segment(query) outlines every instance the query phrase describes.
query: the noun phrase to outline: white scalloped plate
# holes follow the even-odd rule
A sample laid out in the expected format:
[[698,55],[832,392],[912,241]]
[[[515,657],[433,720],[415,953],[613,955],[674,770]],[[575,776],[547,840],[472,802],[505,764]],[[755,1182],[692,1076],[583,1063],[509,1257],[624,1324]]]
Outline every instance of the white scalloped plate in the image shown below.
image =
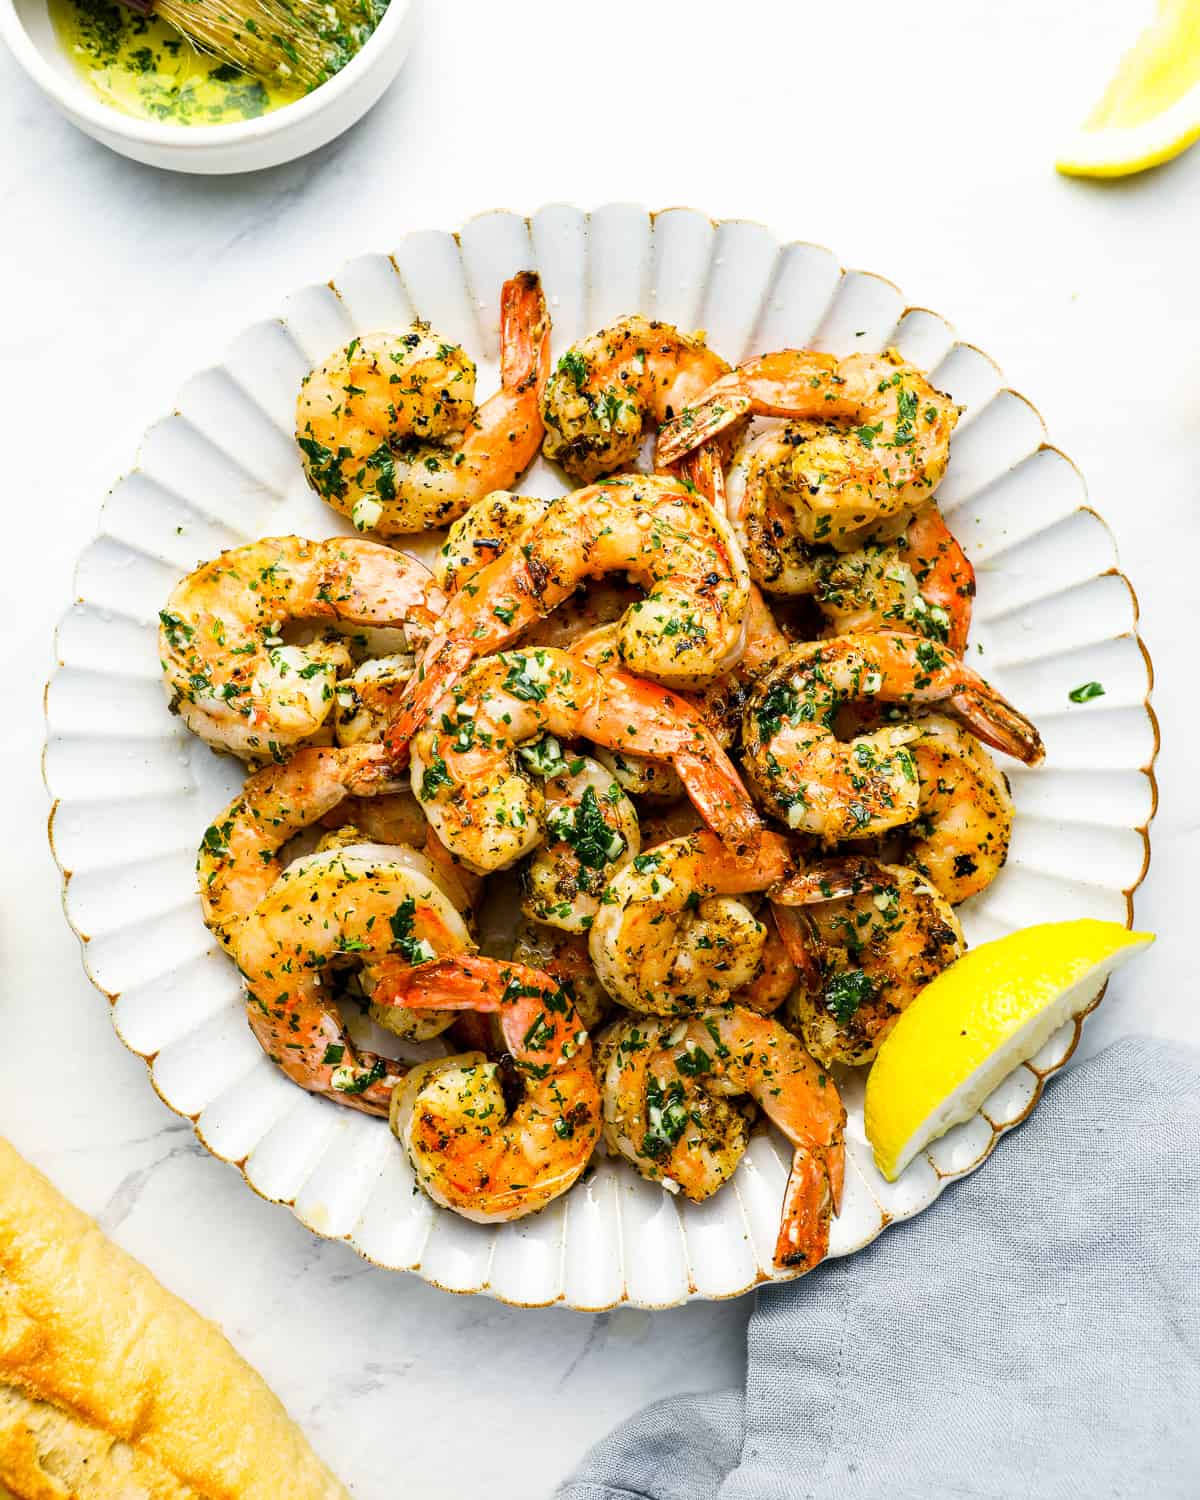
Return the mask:
[[[436,1208],[414,1188],[409,1165],[384,1124],[300,1092],[261,1053],[244,1022],[238,979],[201,922],[192,873],[200,833],[238,786],[241,768],[190,738],[167,712],[156,659],[156,613],[178,577],[219,550],[265,534],[330,535],[345,528],[306,488],[291,433],[296,390],[307,369],[355,334],[424,317],[479,358],[481,393],[495,388],[500,284],[519,268],[539,269],[552,310],[556,353],[583,334],[633,310],[697,329],[728,359],[793,344],[844,352],[896,346],[966,407],[939,500],[979,572],[972,661],[1040,725],[1047,763],[1035,771],[1009,766],[1018,811],[1009,863],[996,883],[961,912],[974,943],[1047,918],[1091,916],[1126,922],[1148,860],[1158,730],[1148,702],[1151,666],[1136,633],[1137,603],[1077,469],[1049,443],[1036,409],[1004,386],[999,369],[934,313],[908,307],[891,281],[842,268],[828,249],[780,242],[761,225],[616,204],[590,214],[555,204],[532,217],[496,212],[472,220],[460,233],[411,233],[393,252],[354,259],[331,282],[295,292],[278,318],[246,329],[221,364],[188,382],[173,412],[146,432],[137,465],[106,498],[101,533],[79,559],[76,601],[58,631],[59,666],[47,692],[46,780],[54,801],[51,836],[64,877],[65,906],[92,982],[110,998],[118,1037],[148,1062],[155,1090],[261,1195],[286,1205],[317,1234],[345,1239],[378,1266],[414,1271],[440,1287],[521,1304],[603,1309],[626,1300],[648,1308],[736,1295],[771,1277],[770,1258],[788,1163],[781,1139],[757,1133],[731,1186],[701,1207],[682,1202],[609,1161],[541,1216],[498,1228],[478,1226]],[[1067,1026],[998,1089],[975,1119],[949,1133],[890,1185],[876,1173],[863,1135],[861,1078],[847,1083],[848,1165],[844,1208],[833,1229],[830,1254],[847,1255],[931,1203],[948,1180],[978,1168],[1002,1133],[1023,1119],[1078,1041],[1079,1023]],[[553,495],[565,486],[540,459],[522,488]],[[1105,697],[1076,707],[1067,693],[1091,679],[1104,683]]]

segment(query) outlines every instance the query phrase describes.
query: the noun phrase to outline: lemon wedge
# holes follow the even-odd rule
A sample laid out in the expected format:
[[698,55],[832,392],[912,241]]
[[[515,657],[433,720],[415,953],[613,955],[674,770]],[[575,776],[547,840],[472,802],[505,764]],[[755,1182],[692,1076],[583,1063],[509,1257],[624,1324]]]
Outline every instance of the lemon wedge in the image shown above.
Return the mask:
[[1090,1005],[1100,986],[1116,968],[1154,941],[1154,934],[1133,932],[1116,923],[1084,919],[1036,925],[970,950],[921,990],[879,1049],[865,1087],[865,1130],[881,1174],[893,1182],[918,1152],[957,1123],[968,1120],[1009,1073],[1036,1053],[1059,1027]]
[[1056,164],[1059,171],[1071,175],[1107,177],[1131,174],[1170,159],[1190,146],[1200,135],[1200,0],[1158,0],[1156,18],[1125,57],[1096,108],[1062,151]]

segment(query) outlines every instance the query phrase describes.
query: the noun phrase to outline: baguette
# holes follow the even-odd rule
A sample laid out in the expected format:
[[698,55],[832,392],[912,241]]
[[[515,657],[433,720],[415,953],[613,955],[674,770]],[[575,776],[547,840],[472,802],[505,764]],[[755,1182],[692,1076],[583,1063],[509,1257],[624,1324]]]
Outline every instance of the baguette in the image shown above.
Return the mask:
[[0,1138],[0,1500],[349,1500],[348,1494],[317,1458],[276,1397],[215,1327],[165,1289]]

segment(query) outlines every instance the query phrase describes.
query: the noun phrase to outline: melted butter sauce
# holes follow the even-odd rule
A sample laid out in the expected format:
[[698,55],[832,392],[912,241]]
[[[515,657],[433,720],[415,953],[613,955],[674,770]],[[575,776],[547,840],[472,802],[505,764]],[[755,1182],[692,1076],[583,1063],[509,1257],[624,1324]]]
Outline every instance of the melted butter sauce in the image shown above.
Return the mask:
[[132,116],[184,125],[228,124],[255,118],[299,98],[305,90],[267,84],[198,51],[173,27],[159,18],[137,15],[110,0],[47,0],[53,25],[67,55],[96,94],[108,105]]

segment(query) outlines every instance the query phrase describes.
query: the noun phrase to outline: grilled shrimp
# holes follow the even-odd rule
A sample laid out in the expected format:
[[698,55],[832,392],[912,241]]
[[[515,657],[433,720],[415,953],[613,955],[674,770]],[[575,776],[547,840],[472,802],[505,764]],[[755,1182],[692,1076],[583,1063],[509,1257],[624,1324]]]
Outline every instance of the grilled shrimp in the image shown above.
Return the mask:
[[754,579],[770,589],[794,565],[804,566],[808,548],[819,543],[850,551],[890,517],[911,513],[930,498],[945,471],[959,408],[893,349],[881,355],[855,354],[842,359],[811,351],[787,350],[754,358],[722,378],[659,432],[658,463],[673,464],[692,448],[711,441],[748,414],[798,418],[751,439],[730,476],[730,513],[745,543]]
[[826,636],[892,629],[946,643],[960,657],[967,646],[975,590],[974,569],[942,518],[934,501],[917,511],[896,540],[873,540],[850,552],[825,551],[813,560],[814,600],[827,622]]
[[378,332],[354,340],[307,376],[298,398],[296,432],[309,481],[318,494],[359,528],[390,536],[444,526],[489,492],[508,488],[535,458],[544,432],[538,402],[549,368],[549,323],[538,277],[526,271],[504,283],[501,296],[501,389],[475,409],[475,365],[460,347],[446,342],[420,322],[404,333]]
[[485,494],[451,525],[433,564],[434,577],[448,596],[457,593],[488,565],[510,549],[526,528],[540,519],[554,502],[548,498],[526,496],[502,490]]
[[694,1203],[706,1200],[731,1177],[745,1150],[749,1133],[746,1117],[730,1101],[740,1095],[750,1095],[793,1146],[793,1164],[786,1188],[774,1260],[779,1269],[814,1267],[827,1253],[831,1218],[839,1211],[843,1180],[845,1111],[832,1078],[809,1057],[798,1040],[779,1023],[736,1004],[680,1021],[638,1016],[619,1020],[599,1038],[597,1064],[604,1115],[604,1139],[610,1150],[624,1157],[647,1179],[673,1185]]
[[[369,995],[400,966],[407,967],[473,947],[464,919],[438,883],[432,864],[413,849],[366,844],[328,849],[296,861],[281,874],[237,928],[234,955],[246,985],[248,1021],[258,1042],[289,1079],[308,1090],[370,1114],[387,1115],[392,1091],[407,1068],[381,1055],[357,1050],[346,1035],[330,989],[331,972],[336,964],[361,963],[363,990]],[[453,1022],[453,1014],[443,1014],[424,1034],[435,1034]]]
[[415,660],[410,653],[366,658],[348,675],[338,679],[335,692],[334,735],[336,743],[346,746],[360,743],[381,741],[414,670]]
[[721,1004],[758,977],[768,931],[735,896],[766,890],[790,874],[795,863],[787,839],[765,832],[752,861],[731,856],[712,833],[700,830],[650,848],[615,873],[602,897],[589,934],[589,951],[599,979],[613,998],[633,1010],[660,1015],[684,1014]]
[[546,384],[542,399],[546,457],[560,463],[576,483],[588,483],[601,476],[632,465],[638,455],[644,433],[668,421],[672,415],[698,399],[730,367],[698,338],[685,335],[672,326],[634,315],[581,340],[562,355]]
[[752,846],[760,830],[759,819],[729,759],[686,701],[660,687],[616,671],[604,676],[574,655],[554,648],[533,648],[488,657],[468,667],[457,687],[436,701],[411,746],[412,787],[441,840],[471,868],[482,873],[504,868],[531,851],[542,840],[546,805],[542,790],[521,770],[517,751],[549,734],[560,741],[582,739],[671,761],[706,822],[735,850]]
[[323,826],[337,829],[343,843],[362,842],[403,845],[421,850],[434,868],[439,884],[468,922],[473,922],[483,887],[482,878],[464,867],[441,843],[408,785],[401,790],[365,797],[351,796],[321,820]]
[[846,838],[864,838],[913,821],[919,813],[920,782],[910,744],[922,733],[917,723],[889,724],[844,742],[834,736],[834,719],[841,705],[881,703],[914,716],[924,705],[942,704],[985,741],[1031,765],[1043,758],[1041,739],[1033,725],[945,646],[907,634],[874,632],[797,645],[784,654],[755,686],[743,718],[744,766],[765,805],[795,830],[820,835],[827,843]]
[[919,720],[920,735],[908,746],[915,762],[920,786],[917,820],[904,833],[910,838],[902,858],[925,877],[952,903],[957,904],[988,887],[1006,862],[1015,812],[1007,780],[977,738],[955,722],[939,714]]
[[591,927],[609,878],[638,854],[641,848],[637,811],[607,768],[585,756],[564,756],[556,739],[549,735],[532,747],[537,761],[533,768],[547,775],[543,786],[545,839],[532,854],[523,872],[522,910],[531,918],[567,932],[584,933]]
[[413,558],[360,538],[312,542],[292,535],[265,539],[230,550],[193,571],[174,588],[160,617],[159,649],[171,705],[191,730],[212,746],[245,758],[280,756],[321,728],[333,705],[337,676],[350,667],[350,650],[342,637],[319,638],[307,645],[286,645],[282,629],[294,621],[402,627],[415,644],[425,644],[446,601],[427,570]]
[[392,1101],[391,1127],[406,1149],[420,1186],[434,1201],[477,1223],[504,1222],[533,1213],[567,1191],[587,1166],[600,1132],[600,1099],[592,1068],[592,1048],[570,999],[548,974],[513,963],[478,956],[432,962],[400,973],[391,998],[409,1008],[461,1009],[498,1015],[507,1052],[522,1087],[522,1097],[510,1114],[501,1083],[501,1067],[478,1051],[414,1067]]
[[551,976],[573,1002],[581,1022],[590,1034],[613,1009],[611,999],[600,982],[590,958],[586,934],[568,932],[523,918],[518,924],[511,948],[511,958],[514,962],[540,970]]
[[903,1011],[927,983],[962,954],[962,929],[948,902],[931,883],[907,868],[856,855],[813,862],[774,893],[775,903],[794,902],[799,929],[780,924],[802,980],[789,997],[788,1013],[809,1052],[819,1063],[861,1065],[871,1060]]
[[586,579],[624,572],[648,591],[621,616],[617,645],[624,668],[670,687],[689,687],[711,681],[739,659],[742,648],[750,578],[726,522],[707,502],[675,480],[656,476],[625,476],[561,497],[519,534],[519,540],[452,597],[393,725],[391,742],[400,746],[426,717],[433,700],[451,686],[469,661],[506,645],[572,595]]
[[240,793],[204,832],[197,867],[204,921],[229,953],[235,953],[238,929],[283,872],[279,854],[293,837],[322,820],[349,797],[369,797],[405,789],[396,779],[385,751],[375,744],[346,748],[304,748],[283,764],[268,766],[248,777]]

